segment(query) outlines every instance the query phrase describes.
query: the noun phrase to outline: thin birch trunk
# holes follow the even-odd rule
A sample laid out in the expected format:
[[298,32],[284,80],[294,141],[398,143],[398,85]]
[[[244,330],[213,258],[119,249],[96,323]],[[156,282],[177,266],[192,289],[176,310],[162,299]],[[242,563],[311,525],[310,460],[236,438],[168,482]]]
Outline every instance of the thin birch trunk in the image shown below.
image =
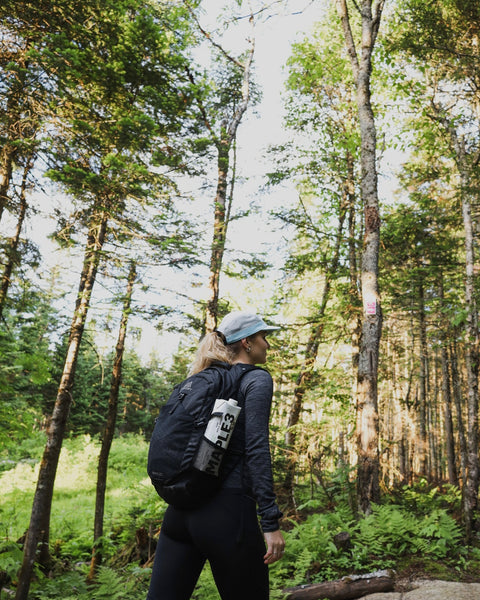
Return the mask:
[[217,143],[217,186],[214,210],[214,217],[213,236],[211,249],[209,282],[208,286],[210,295],[207,303],[205,321],[205,331],[208,332],[215,330],[217,324],[218,306],[221,273],[225,248],[228,224],[227,215],[227,186],[230,161],[230,151],[231,141],[227,137],[223,136]]
[[[348,325],[350,337],[351,356],[352,390],[350,403],[352,414],[354,414],[357,395],[357,377],[359,360],[362,325],[361,300],[359,291],[358,248],[358,240],[361,239],[361,231],[357,236],[357,198],[355,192],[355,167],[352,155],[349,153],[347,156],[347,163],[348,181],[347,185],[348,237],[349,301],[351,308],[348,317]],[[354,492],[349,492],[349,502],[353,511],[356,510],[356,499],[353,498]],[[346,426],[344,434],[344,438],[348,439],[349,432]]]
[[362,322],[360,307],[361,303],[359,292],[359,279],[357,253],[356,210],[354,179],[354,167],[352,155],[350,153],[347,158],[347,165],[349,181],[347,185],[348,211],[348,230],[349,234],[348,241],[349,279],[349,295],[350,305],[354,308],[350,311],[349,318],[349,325],[351,349],[351,357],[352,371],[354,375],[353,380],[353,397],[356,398],[356,388],[359,357]]

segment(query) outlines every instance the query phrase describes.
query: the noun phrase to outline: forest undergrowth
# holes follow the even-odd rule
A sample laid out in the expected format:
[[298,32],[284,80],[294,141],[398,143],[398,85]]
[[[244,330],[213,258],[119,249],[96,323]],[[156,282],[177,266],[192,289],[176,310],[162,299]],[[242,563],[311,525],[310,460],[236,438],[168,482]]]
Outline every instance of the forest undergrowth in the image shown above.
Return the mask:
[[[324,477],[327,484],[316,489],[317,497],[311,498],[310,486],[297,487],[298,511],[283,518],[283,526],[287,542],[284,559],[271,567],[272,598],[282,599],[282,589],[306,583],[335,579],[352,573],[366,573],[381,569],[392,569],[399,575],[419,575],[452,580],[480,581],[480,545],[468,547],[462,543],[463,533],[458,517],[461,512],[461,498],[458,489],[450,486],[428,486],[425,482],[384,493],[382,504],[374,505],[371,514],[359,519],[353,508],[353,485],[345,482],[344,472]],[[115,440],[110,455],[104,532],[101,544],[105,560],[93,582],[86,583],[92,544],[97,460],[100,443],[87,435],[65,440],[57,475],[53,505],[50,536],[52,564],[48,574],[37,569],[29,597],[33,600],[58,599],[96,600],[145,599],[156,540],[166,506],[157,496],[147,477],[145,469],[148,444],[140,435],[126,435]],[[22,560],[22,543],[29,519],[39,460],[43,451],[44,437],[40,434],[0,455],[0,523],[1,529],[0,552],[0,600],[13,597],[17,573]],[[195,592],[194,600],[215,600],[219,598],[210,572],[206,567]],[[343,542],[338,544],[338,534],[342,534]]]

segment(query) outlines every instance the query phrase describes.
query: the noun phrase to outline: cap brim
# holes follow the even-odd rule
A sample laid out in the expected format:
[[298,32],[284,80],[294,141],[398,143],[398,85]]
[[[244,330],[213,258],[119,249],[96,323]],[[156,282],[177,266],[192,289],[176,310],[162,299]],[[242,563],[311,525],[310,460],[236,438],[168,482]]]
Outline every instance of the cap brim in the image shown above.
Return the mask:
[[272,326],[265,325],[259,326],[254,326],[243,330],[233,335],[227,337],[227,344],[231,344],[261,332],[269,333],[276,330],[280,330],[280,327]]
[[266,326],[268,327],[264,327],[258,331],[263,331],[268,332],[275,331],[280,329],[280,327],[274,326]]

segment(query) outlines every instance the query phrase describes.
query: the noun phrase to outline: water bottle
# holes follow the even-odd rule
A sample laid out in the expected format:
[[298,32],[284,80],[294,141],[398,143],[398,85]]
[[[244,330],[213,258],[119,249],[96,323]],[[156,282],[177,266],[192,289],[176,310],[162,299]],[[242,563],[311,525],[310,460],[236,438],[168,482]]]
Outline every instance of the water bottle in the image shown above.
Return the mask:
[[225,452],[228,446],[239,414],[241,410],[236,400],[230,398],[229,400],[219,399],[215,401],[214,407],[194,462],[194,467],[211,475],[218,476],[221,463]]

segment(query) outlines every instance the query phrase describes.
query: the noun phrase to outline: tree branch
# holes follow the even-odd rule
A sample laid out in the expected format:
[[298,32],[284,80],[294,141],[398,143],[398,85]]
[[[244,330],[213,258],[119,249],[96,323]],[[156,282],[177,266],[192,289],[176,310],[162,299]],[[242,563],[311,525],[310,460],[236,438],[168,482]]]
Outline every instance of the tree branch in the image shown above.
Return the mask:
[[375,0],[372,10],[372,39],[374,45],[375,43],[379,28],[383,9],[385,0]]
[[[212,136],[215,143],[219,140],[218,139],[213,129],[209,119],[204,105],[201,99],[196,96],[196,100],[201,114],[205,125],[208,130]],[[196,84],[194,77],[192,73],[188,67],[186,67],[187,76],[190,82],[195,86]]]
[[[250,82],[251,66],[253,59],[255,48],[255,39],[253,34],[250,40],[250,47],[245,62],[241,67],[243,71],[242,90],[242,101],[235,112],[228,128],[228,132],[232,139],[235,135],[239,124],[243,115],[247,109],[250,98]],[[253,16],[250,17],[250,22],[253,29],[254,23]]]
[[212,39],[211,35],[206,31],[200,23],[194,11],[189,4],[188,0],[182,0],[184,4],[194,20],[203,36],[232,63],[241,68],[243,68],[242,64],[239,60],[232,56],[223,48],[221,44]]
[[347,49],[347,51],[351,58],[353,74],[356,82],[358,80],[359,68],[359,62],[353,35],[351,28],[346,0],[336,0],[337,10],[344,33]]

